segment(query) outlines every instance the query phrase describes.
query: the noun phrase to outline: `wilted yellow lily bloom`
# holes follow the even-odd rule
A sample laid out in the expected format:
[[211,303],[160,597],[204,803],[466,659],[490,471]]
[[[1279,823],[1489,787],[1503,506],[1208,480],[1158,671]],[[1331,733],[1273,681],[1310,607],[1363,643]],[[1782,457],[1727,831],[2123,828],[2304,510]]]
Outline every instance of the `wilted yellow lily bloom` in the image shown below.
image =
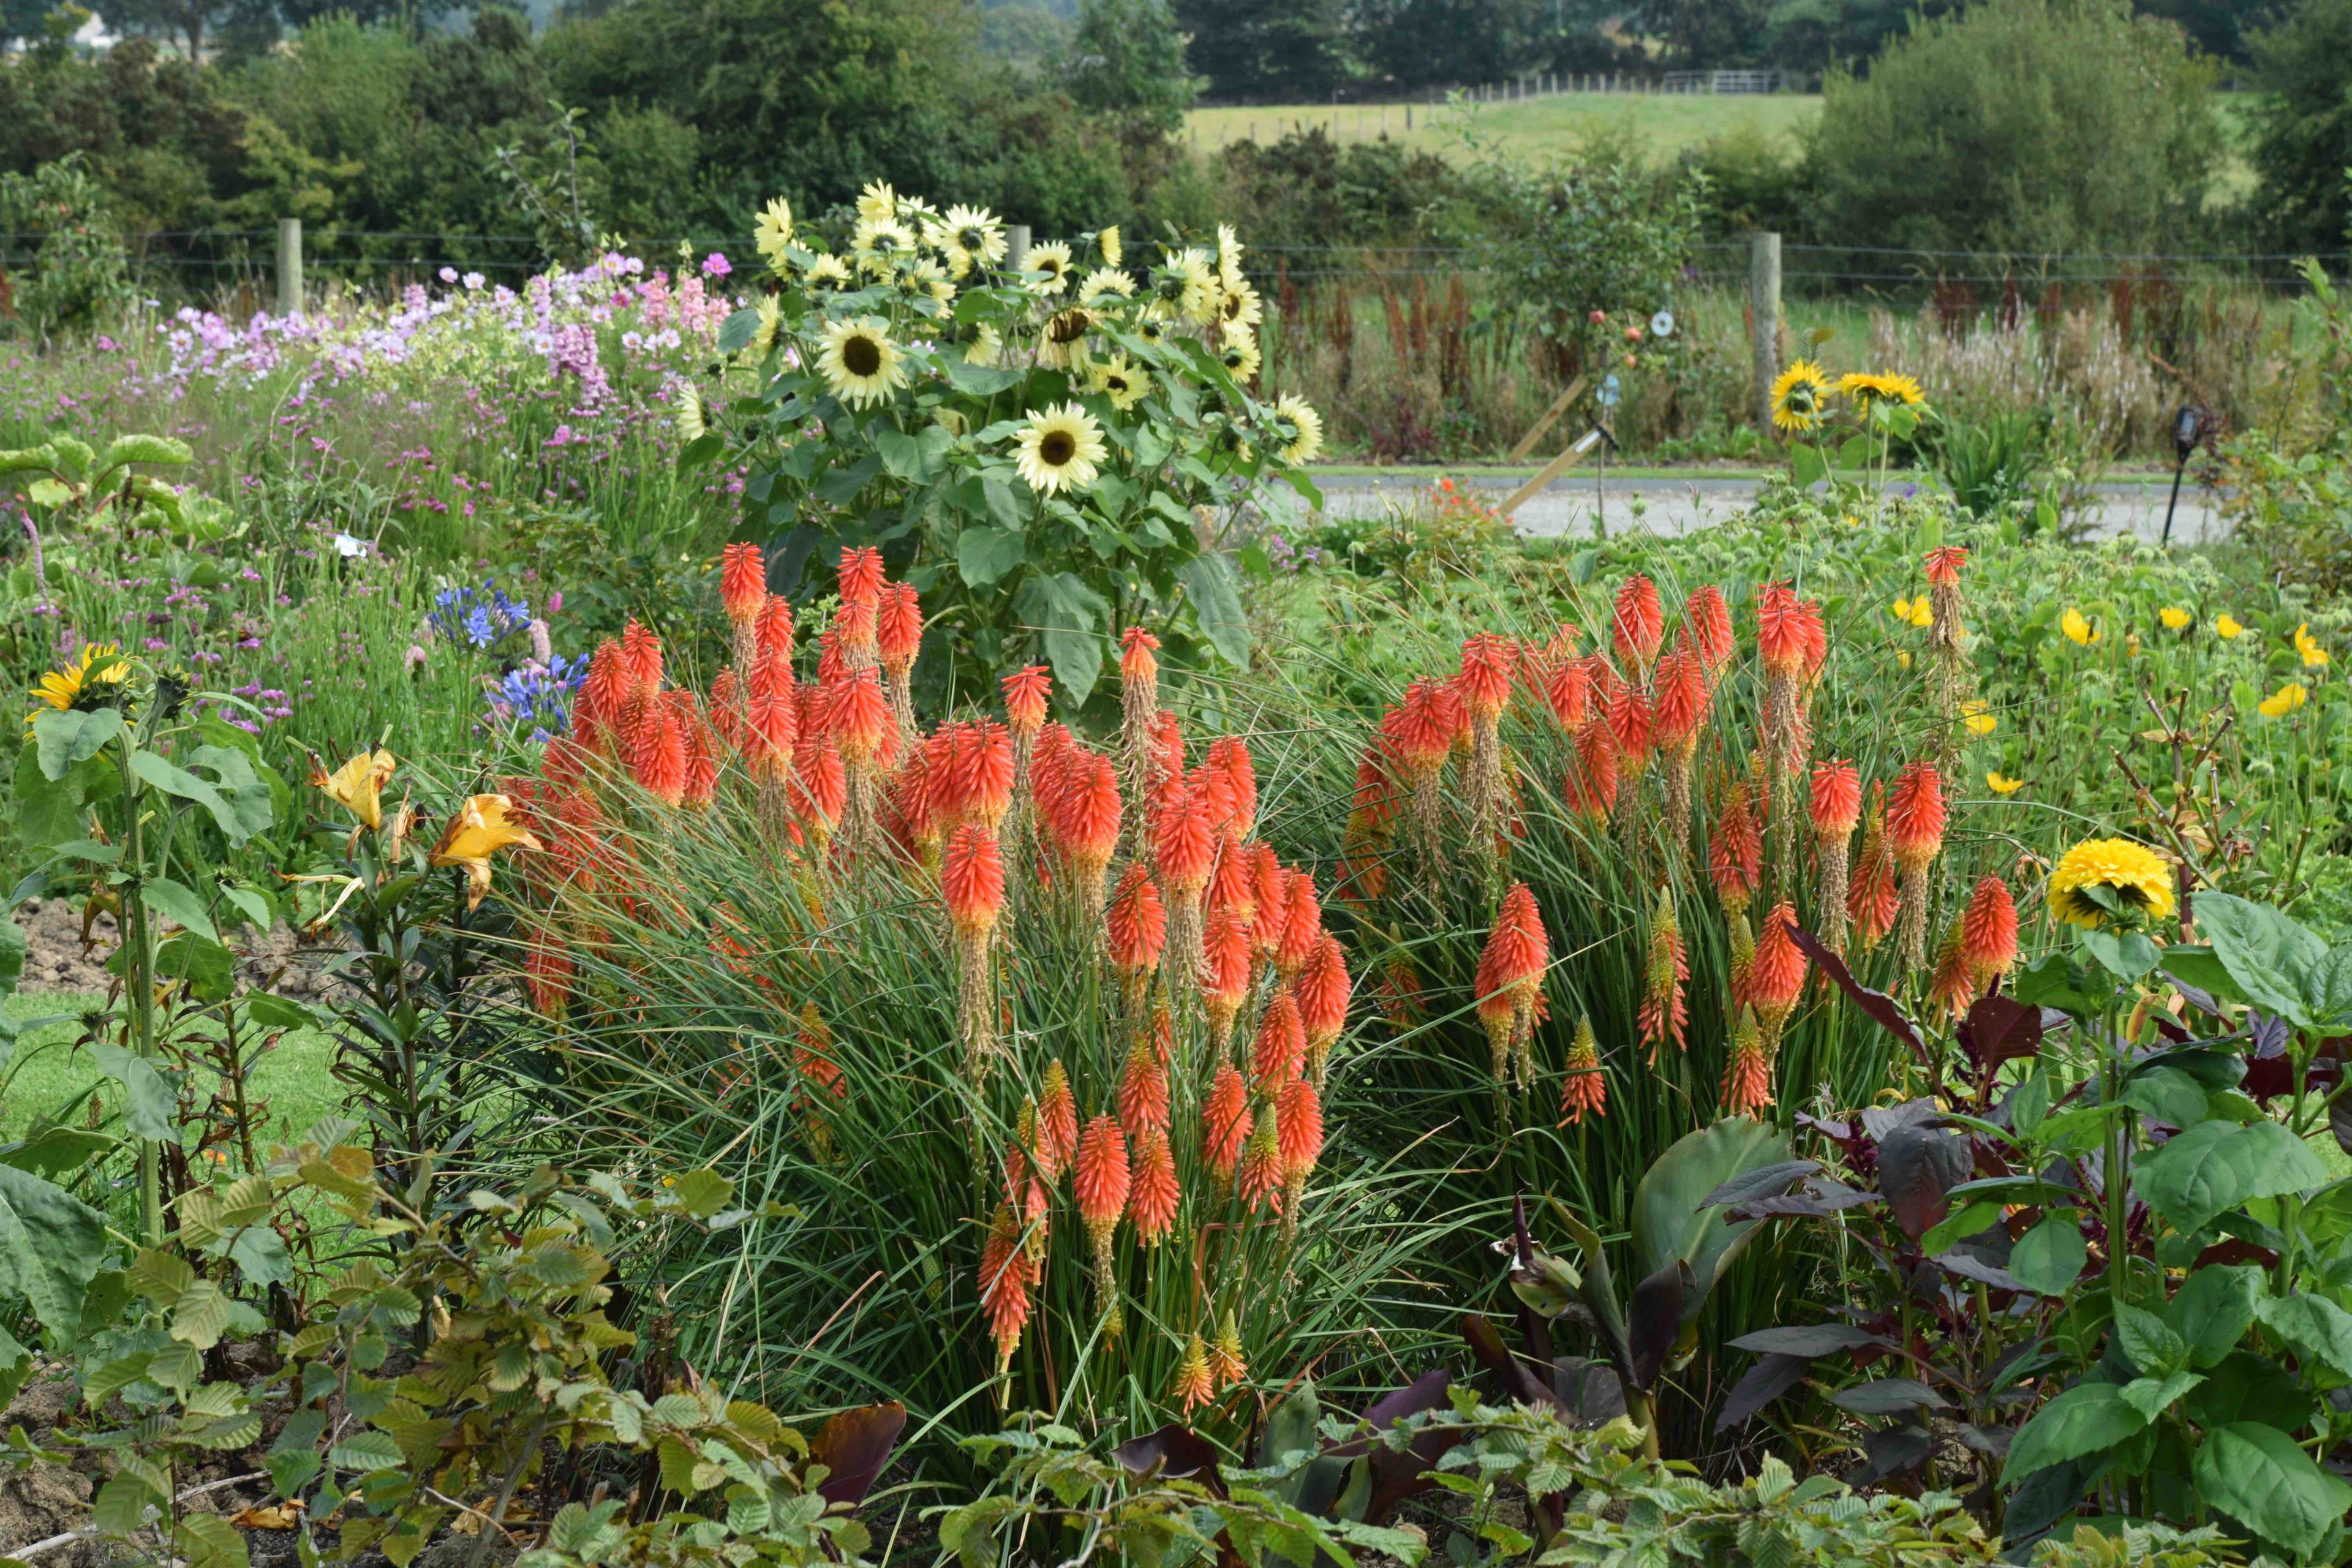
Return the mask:
[[2215,623],[2216,632],[2225,640],[2234,639],[2244,632],[2245,626],[2230,615],[2225,613],[2218,616]]
[[2257,703],[2258,710],[2266,717],[2277,719],[2303,706],[2307,700],[2307,689],[2301,683],[2289,681],[2270,696]]
[[2097,641],[2100,635],[2091,623],[2076,609],[2071,606],[2063,613],[2060,628],[2070,640],[2080,646],[2088,646]]
[[358,752],[331,773],[328,773],[315,757],[309,782],[351,813],[359,824],[373,831],[382,825],[381,791],[396,768],[395,758],[387,751]]
[[2006,776],[1996,770],[1986,773],[1986,784],[1998,795],[2006,795],[2013,794],[2022,787],[2026,780]]
[[2189,611],[2180,606],[2165,606],[2159,612],[2159,620],[2168,630],[2179,631],[2189,626],[2193,618]]
[[2294,643],[2305,668],[2326,667],[2331,659],[2326,649],[2309,636],[2308,624],[2299,625],[2294,636]]
[[512,803],[508,795],[492,794],[471,795],[457,816],[450,819],[430,858],[432,866],[463,866],[467,879],[467,909],[477,908],[491,884],[491,857],[512,846],[537,850],[543,847],[529,830],[509,820]]

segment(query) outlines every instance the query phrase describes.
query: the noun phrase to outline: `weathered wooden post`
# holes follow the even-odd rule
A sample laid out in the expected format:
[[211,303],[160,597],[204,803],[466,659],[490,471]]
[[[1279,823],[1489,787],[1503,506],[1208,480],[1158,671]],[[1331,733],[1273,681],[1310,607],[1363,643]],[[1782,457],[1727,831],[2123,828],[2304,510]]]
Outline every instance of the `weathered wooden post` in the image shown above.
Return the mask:
[[1758,232],[1751,240],[1750,296],[1753,396],[1759,430],[1769,437],[1773,430],[1771,388],[1780,371],[1778,352],[1781,274],[1781,244],[1779,233]]
[[278,314],[282,318],[299,317],[303,311],[304,290],[301,219],[281,218],[278,226],[276,275]]
[[1006,226],[1008,269],[1018,271],[1024,268],[1026,257],[1032,243],[1032,226],[1024,223]]

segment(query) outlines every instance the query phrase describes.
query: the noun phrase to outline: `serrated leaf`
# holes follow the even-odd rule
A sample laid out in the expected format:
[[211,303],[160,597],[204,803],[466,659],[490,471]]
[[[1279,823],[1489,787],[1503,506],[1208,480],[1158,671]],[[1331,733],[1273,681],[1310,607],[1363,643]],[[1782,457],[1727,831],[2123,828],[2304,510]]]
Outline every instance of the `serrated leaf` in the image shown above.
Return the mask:
[[396,1468],[404,1462],[404,1456],[396,1440],[388,1433],[371,1430],[353,1434],[332,1447],[328,1453],[329,1459],[341,1468],[362,1474]]
[[2017,1431],[2002,1470],[2004,1482],[2011,1485],[2038,1471],[2063,1461],[2104,1451],[2145,1428],[2148,1419],[2121,1398],[2121,1390],[2113,1384],[2085,1383],[2063,1392]]
[[2123,1385],[2121,1394],[2123,1400],[2153,1424],[2174,1402],[2205,1381],[2201,1374],[2185,1372],[2178,1372],[2163,1377],[2141,1377]]
[[2339,1376],[2352,1380],[2352,1314],[2322,1296],[2300,1292],[2290,1297],[2263,1299],[2254,1306],[2254,1316],[2267,1329],[2294,1349],[2299,1361],[2322,1361]]
[[163,1499],[135,1475],[127,1470],[110,1478],[100,1486],[92,1503],[91,1523],[101,1532],[115,1536],[128,1536],[145,1527],[151,1510],[160,1510]]
[[2148,1205],[2186,1233],[2200,1230],[2215,1217],[2254,1198],[2303,1191],[2326,1181],[2326,1169],[2308,1145],[2274,1121],[2261,1121],[2241,1127],[2223,1121],[2208,1121],[2180,1133],[2134,1164],[2130,1178],[2132,1188]]
[[2079,1278],[2087,1259],[2087,1250],[2074,1210],[2064,1210],[2050,1214],[2015,1244],[2008,1265],[2010,1273],[2030,1289],[2045,1296],[2062,1296]]
[[172,1310],[171,1336],[199,1350],[209,1350],[219,1342],[228,1324],[230,1301],[215,1284],[207,1279],[196,1279],[181,1294]]
[[2263,1424],[2239,1421],[2207,1433],[2190,1467],[2199,1495],[2207,1506],[2233,1516],[2264,1539],[2300,1555],[2313,1552],[2352,1510],[2352,1487],[2319,1467],[2288,1433]]
[[105,1217],[97,1210],[55,1184],[13,1166],[0,1165],[0,1296],[20,1296],[30,1301],[36,1319],[63,1344],[73,1344],[79,1337],[85,1293],[105,1258]]
[[2135,1366],[2146,1376],[2162,1378],[2185,1367],[2188,1348],[2180,1336],[2160,1318],[2144,1309],[2125,1305],[2115,1313],[2115,1328],[2118,1343]]

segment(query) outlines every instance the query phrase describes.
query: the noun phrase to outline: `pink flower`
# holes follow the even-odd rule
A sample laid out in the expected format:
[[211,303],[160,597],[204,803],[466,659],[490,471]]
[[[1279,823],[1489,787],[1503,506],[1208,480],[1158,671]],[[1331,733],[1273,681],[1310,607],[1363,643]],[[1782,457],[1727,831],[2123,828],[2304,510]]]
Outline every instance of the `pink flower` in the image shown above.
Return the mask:
[[731,265],[722,253],[713,252],[705,258],[700,265],[700,270],[706,277],[723,278],[730,276],[732,270]]

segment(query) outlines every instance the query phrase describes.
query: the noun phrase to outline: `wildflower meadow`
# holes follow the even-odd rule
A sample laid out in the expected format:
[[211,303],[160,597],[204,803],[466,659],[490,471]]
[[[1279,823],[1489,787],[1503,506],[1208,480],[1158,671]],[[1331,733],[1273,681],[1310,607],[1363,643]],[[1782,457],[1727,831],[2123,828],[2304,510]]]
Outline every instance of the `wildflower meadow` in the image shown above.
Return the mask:
[[[1318,407],[1265,352],[1281,307],[1236,226],[1041,235],[876,182],[830,213],[766,201],[739,252],[624,250],[504,284],[455,269],[275,316],[125,305],[85,335],[5,346],[5,664],[25,704],[6,826],[0,1026],[0,1561],[20,1564],[995,1563],[2340,1563],[2352,1510],[2351,697],[2352,602],[2248,535],[2215,544],[2074,536],[2029,479],[1973,501],[1918,465],[1957,426],[1934,377],[1791,355],[1769,383],[1772,465],[1738,514],[1706,528],[1527,536],[1469,475],[1433,476],[1370,516],[1339,507],[1331,438],[1362,411]],[[2311,353],[2344,340],[2334,297],[2306,302]]]

